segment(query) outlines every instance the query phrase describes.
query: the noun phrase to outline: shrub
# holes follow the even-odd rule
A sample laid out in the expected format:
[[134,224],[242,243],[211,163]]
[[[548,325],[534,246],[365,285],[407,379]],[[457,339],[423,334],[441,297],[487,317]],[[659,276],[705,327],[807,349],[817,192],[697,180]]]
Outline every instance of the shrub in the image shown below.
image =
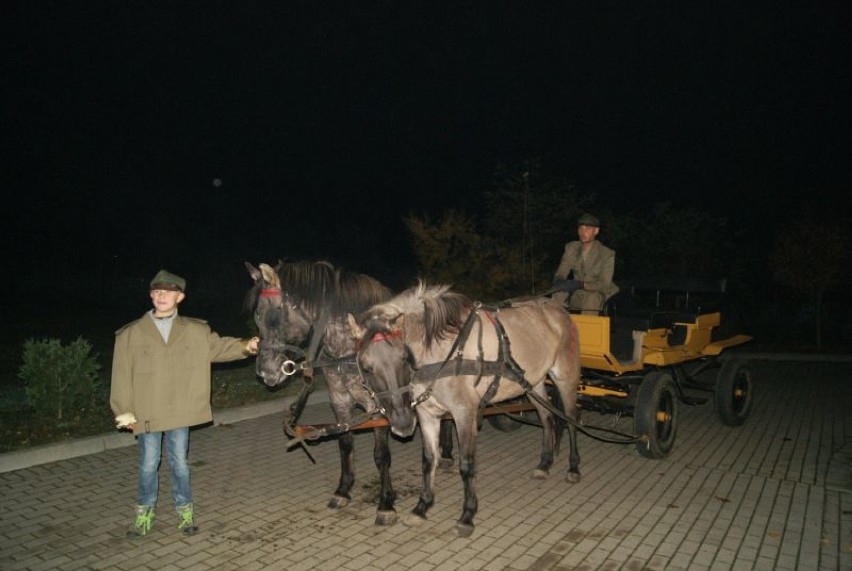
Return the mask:
[[94,356],[90,355],[92,346],[85,338],[80,338],[64,347],[58,339],[29,340],[24,343],[23,362],[17,376],[24,381],[26,394],[29,403],[36,413],[53,417],[60,422],[67,413],[77,409],[93,408],[100,386],[99,373],[100,367]]

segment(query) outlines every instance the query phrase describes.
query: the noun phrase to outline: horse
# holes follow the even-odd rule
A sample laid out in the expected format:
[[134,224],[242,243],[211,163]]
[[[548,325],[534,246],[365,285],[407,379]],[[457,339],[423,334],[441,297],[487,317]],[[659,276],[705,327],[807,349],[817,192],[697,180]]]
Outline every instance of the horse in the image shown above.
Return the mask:
[[434,488],[441,418],[448,412],[455,422],[459,448],[459,471],[464,487],[463,510],[455,528],[459,536],[468,538],[473,532],[478,503],[475,491],[475,457],[478,422],[483,406],[527,394],[538,412],[544,428],[540,461],[533,473],[534,478],[544,478],[549,473],[559,441],[555,418],[547,399],[545,378],[549,376],[561,399],[568,430],[570,448],[567,481],[573,483],[580,480],[575,424],[578,420],[577,391],[580,380],[579,343],[577,329],[566,310],[547,298],[534,298],[489,309],[444,285],[429,286],[422,282],[417,285],[349,320],[353,337],[359,340],[358,364],[367,384],[372,388],[379,408],[393,409],[390,415],[393,433],[405,436],[412,434],[419,422],[423,449],[421,494],[406,524],[416,525],[424,520],[435,499]]
[[[296,370],[288,352],[303,354],[297,346],[312,338],[307,359],[321,358],[337,363],[324,369],[329,400],[339,426],[353,425],[358,406],[370,415],[378,412],[373,400],[361,382],[354,361],[356,342],[352,339],[346,316],[353,311],[359,311],[390,298],[391,293],[388,288],[370,276],[340,269],[325,261],[303,262],[279,262],[275,268],[263,263],[256,268],[246,261],[246,266],[255,284],[246,296],[246,305],[253,313],[260,337],[256,365],[257,376],[268,386],[275,387],[286,381]],[[390,525],[397,520],[394,505],[396,496],[390,477],[390,456],[387,425],[375,428],[374,460],[380,476],[380,487],[376,519],[376,525]],[[353,434],[346,430],[337,438],[341,460],[341,473],[338,485],[328,503],[328,508],[339,509],[349,504],[355,479]]]
[[[327,505],[333,509],[344,508],[351,500],[351,491],[355,481],[353,437],[347,428],[355,423],[357,408],[362,408],[367,416],[380,413],[361,381],[354,359],[357,343],[352,339],[347,319],[348,313],[361,311],[392,296],[390,290],[377,280],[364,274],[342,270],[325,261],[286,262],[279,262],[275,268],[261,262],[258,268],[244,262],[255,284],[246,295],[245,306],[253,315],[261,338],[256,359],[256,374],[267,386],[274,387],[283,383],[299,370],[290,357],[325,360],[334,365],[323,368],[327,389],[338,427],[342,427],[338,443],[341,459],[341,473],[338,485]],[[374,460],[380,475],[380,487],[376,520],[376,525],[390,525],[396,521],[395,496],[390,475],[391,458],[388,443],[388,426],[375,427]],[[442,428],[442,468],[452,467],[452,425],[447,421]],[[299,347],[310,338],[307,354]]]

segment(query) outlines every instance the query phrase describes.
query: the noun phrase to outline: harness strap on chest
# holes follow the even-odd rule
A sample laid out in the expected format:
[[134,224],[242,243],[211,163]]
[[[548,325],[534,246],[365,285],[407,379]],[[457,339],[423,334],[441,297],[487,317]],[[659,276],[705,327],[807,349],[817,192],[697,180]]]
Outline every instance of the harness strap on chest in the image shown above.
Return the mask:
[[504,327],[498,316],[496,316],[492,319],[498,338],[498,360],[504,367],[505,374],[499,377],[495,377],[491,385],[480,403],[480,409],[488,405],[495,395],[499,387],[500,377],[505,376],[511,379],[517,383],[523,388],[525,392],[531,390],[533,386],[525,379],[525,372],[515,361],[511,356],[510,343]]
[[483,376],[488,375],[507,376],[511,376],[511,371],[507,371],[502,362],[494,361],[482,361],[478,359],[463,359],[454,364],[453,370],[448,370],[443,367],[443,363],[433,363],[421,366],[417,370],[413,371],[413,382],[425,382],[434,380],[438,378],[457,376]]
[[[517,383],[526,391],[531,390],[533,386],[525,379],[524,372],[511,357],[509,345],[505,330],[500,320],[486,311],[485,314],[494,326],[498,340],[498,352],[497,359],[493,361],[485,361],[482,345],[482,327],[480,327],[478,343],[478,359],[463,359],[463,348],[471,333],[474,321],[482,323],[478,305],[470,314],[462,327],[445,360],[421,366],[413,374],[413,382],[434,382],[437,378],[457,376],[476,376],[476,385],[484,375],[493,375],[492,381],[480,402],[480,408],[487,406],[497,393],[501,378],[506,377]],[[451,368],[445,367],[451,359],[455,362]]]

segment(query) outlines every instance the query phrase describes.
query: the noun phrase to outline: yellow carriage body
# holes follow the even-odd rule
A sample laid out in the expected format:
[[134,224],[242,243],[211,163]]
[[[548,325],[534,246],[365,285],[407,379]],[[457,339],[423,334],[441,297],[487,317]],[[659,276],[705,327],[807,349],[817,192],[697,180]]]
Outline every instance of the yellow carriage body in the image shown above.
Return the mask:
[[611,349],[611,319],[607,316],[574,314],[572,318],[578,328],[581,364],[583,368],[604,371],[617,375],[639,371],[648,366],[664,367],[699,358],[719,355],[724,349],[745,343],[752,339],[749,335],[740,334],[724,339],[712,340],[713,329],[719,326],[721,317],[719,311],[697,316],[693,322],[673,321],[671,326],[684,328],[685,332],[681,343],[671,344],[672,328],[662,327],[645,329],[639,359],[619,359]]

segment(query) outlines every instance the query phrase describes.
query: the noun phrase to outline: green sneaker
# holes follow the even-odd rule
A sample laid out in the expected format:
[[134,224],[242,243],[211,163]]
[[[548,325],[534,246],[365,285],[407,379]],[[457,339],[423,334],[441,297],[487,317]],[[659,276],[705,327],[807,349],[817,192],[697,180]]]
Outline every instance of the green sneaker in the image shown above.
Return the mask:
[[199,528],[194,517],[193,504],[190,503],[183,506],[179,506],[176,508],[179,518],[178,530],[181,530],[186,535],[192,535],[198,532]]
[[135,539],[144,536],[151,530],[155,514],[154,508],[150,506],[137,505],[134,521],[129,530],[127,531],[126,536],[129,539]]

